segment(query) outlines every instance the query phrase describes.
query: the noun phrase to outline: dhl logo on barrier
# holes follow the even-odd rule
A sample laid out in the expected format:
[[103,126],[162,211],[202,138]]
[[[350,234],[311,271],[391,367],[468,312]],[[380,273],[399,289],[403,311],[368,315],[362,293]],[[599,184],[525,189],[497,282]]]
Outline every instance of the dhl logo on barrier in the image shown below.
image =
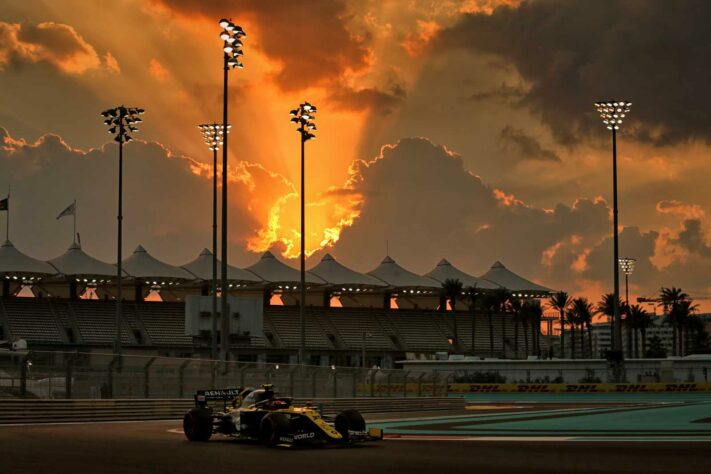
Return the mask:
[[450,393],[491,393],[502,392],[533,393],[611,393],[672,392],[698,392],[711,391],[711,383],[701,382],[691,382],[687,383],[648,383],[644,384],[624,383],[617,384],[603,383],[557,384],[469,384],[455,383],[448,386]]

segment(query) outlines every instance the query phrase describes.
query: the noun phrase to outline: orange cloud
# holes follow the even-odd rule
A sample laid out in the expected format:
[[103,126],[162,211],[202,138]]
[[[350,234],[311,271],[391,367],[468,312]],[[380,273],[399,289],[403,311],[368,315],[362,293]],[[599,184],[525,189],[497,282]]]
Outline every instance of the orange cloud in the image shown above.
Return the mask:
[[154,58],[150,60],[149,67],[149,72],[151,76],[160,82],[165,82],[169,80],[172,76],[171,72],[156,59]]
[[441,26],[435,21],[427,21],[418,19],[417,24],[418,30],[416,34],[409,35],[401,44],[403,48],[407,51],[408,55],[414,58],[419,56],[426,52],[432,39],[434,38],[441,29]]
[[81,74],[101,67],[101,61],[94,47],[90,44],[71,26],[64,24],[52,22],[45,22],[34,25],[0,22],[0,69],[4,69],[9,64],[16,62],[27,62],[31,63],[48,62],[64,73],[71,74]]
[[670,214],[680,216],[686,219],[700,219],[706,216],[703,208],[696,204],[690,204],[677,200],[663,200],[656,203],[656,211],[661,214]]

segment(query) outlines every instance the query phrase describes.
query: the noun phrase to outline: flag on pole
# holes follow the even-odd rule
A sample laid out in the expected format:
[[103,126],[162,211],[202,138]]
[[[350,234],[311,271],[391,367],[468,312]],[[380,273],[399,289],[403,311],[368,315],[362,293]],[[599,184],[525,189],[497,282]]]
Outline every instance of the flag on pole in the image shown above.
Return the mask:
[[59,214],[56,219],[58,220],[59,219],[66,216],[71,216],[75,215],[76,209],[76,202],[74,202],[70,205]]
[[0,211],[8,211],[9,209],[9,196],[4,199],[0,200]]

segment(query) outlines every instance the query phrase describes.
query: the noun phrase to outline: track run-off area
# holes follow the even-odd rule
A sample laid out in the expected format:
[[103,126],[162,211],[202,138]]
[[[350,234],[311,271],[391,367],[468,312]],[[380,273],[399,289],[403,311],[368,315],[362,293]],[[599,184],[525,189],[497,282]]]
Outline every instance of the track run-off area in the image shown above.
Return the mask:
[[256,443],[245,443],[217,437],[207,443],[190,443],[183,437],[179,420],[140,422],[18,425],[0,426],[0,464],[2,473],[74,473],[78,472],[115,473],[247,472],[332,473],[509,473],[631,472],[642,473],[680,473],[709,472],[711,464],[711,393],[585,394],[536,394],[504,393],[467,395],[468,409],[454,412],[371,414],[366,416],[368,424],[385,429],[386,440],[350,448],[288,448],[268,449]]

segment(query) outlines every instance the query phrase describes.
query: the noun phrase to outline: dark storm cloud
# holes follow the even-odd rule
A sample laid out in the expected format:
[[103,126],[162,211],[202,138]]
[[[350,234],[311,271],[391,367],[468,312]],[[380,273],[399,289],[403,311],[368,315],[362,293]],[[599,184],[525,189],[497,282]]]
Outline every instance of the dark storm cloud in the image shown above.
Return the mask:
[[404,89],[400,87],[394,87],[391,91],[387,92],[382,91],[375,88],[366,88],[357,90],[346,88],[340,90],[329,97],[337,106],[343,109],[356,111],[371,110],[385,114],[391,113],[393,109],[400,105],[406,96]]
[[527,134],[524,130],[509,126],[505,126],[501,131],[500,138],[503,150],[512,150],[524,159],[552,161],[560,161],[559,156],[553,151],[542,146],[537,139]]
[[638,138],[659,145],[672,144],[694,139],[711,141],[711,133],[706,118],[711,106],[711,93],[708,86],[711,81],[711,29],[707,26],[711,13],[711,2],[700,0],[598,0],[541,0],[521,3],[518,7],[497,8],[492,14],[469,14],[453,27],[440,33],[440,46],[496,55],[513,64],[529,86],[522,102],[547,123],[558,142],[572,145],[591,133],[602,133],[602,126],[591,105],[595,100],[618,97],[633,101],[631,121],[626,128]]
[[494,89],[475,93],[474,93],[469,96],[469,100],[476,102],[481,102],[494,99],[503,100],[509,102],[516,102],[526,94],[523,88],[509,85],[505,83]]
[[540,263],[543,251],[558,242],[577,235],[590,245],[602,238],[609,229],[609,210],[605,202],[580,199],[572,206],[561,204],[550,210],[533,207],[486,185],[480,178],[465,169],[461,156],[421,138],[411,138],[383,148],[381,155],[373,161],[355,163],[350,189],[365,197],[360,216],[351,227],[344,230],[337,246],[340,255],[353,258],[353,262],[376,262],[382,259],[386,239],[390,242],[391,255],[404,265],[421,265],[413,268],[422,271],[430,270],[440,258],[445,257],[469,272],[482,273],[497,259],[517,270],[536,278],[546,277]]
[[689,252],[698,256],[707,257],[711,257],[711,246],[707,243],[704,231],[703,230],[701,221],[698,219],[688,219],[683,221],[682,225],[682,229],[679,233],[676,239],[672,239],[670,243],[678,245]]
[[258,48],[282,66],[275,79],[283,90],[298,90],[340,78],[347,70],[360,70],[368,64],[369,51],[364,43],[367,36],[363,31],[352,32],[347,28],[348,14],[345,0],[314,0],[306,3],[302,2],[274,0],[220,0],[207,2],[200,0],[153,0],[173,10],[192,17],[198,16],[216,21],[222,17],[232,18],[238,23],[241,18],[254,19],[259,32],[259,44],[253,43],[248,46]]
[[[31,143],[13,137],[0,126],[0,194],[4,195],[8,185],[12,186],[11,206],[12,214],[11,239],[20,250],[39,258],[51,258],[63,252],[71,241],[71,224],[66,220],[56,221],[57,214],[73,200],[77,199],[78,227],[86,250],[107,261],[114,261],[117,181],[116,146],[112,143],[96,149],[84,150],[73,148],[58,135],[48,134]],[[177,156],[159,143],[135,141],[126,145],[124,151],[124,251],[130,253],[138,244],[142,244],[157,257],[175,264],[184,264],[210,243],[211,178],[206,166],[184,156]],[[266,220],[267,216],[261,216],[254,200],[268,203],[289,191],[288,186],[258,165],[245,164],[230,173],[232,180],[240,180],[240,185],[230,187],[232,223],[237,224],[231,230],[230,252],[244,263],[253,259],[245,249],[245,242],[260,230],[260,219]],[[259,196],[255,195],[255,188],[261,192]]]

